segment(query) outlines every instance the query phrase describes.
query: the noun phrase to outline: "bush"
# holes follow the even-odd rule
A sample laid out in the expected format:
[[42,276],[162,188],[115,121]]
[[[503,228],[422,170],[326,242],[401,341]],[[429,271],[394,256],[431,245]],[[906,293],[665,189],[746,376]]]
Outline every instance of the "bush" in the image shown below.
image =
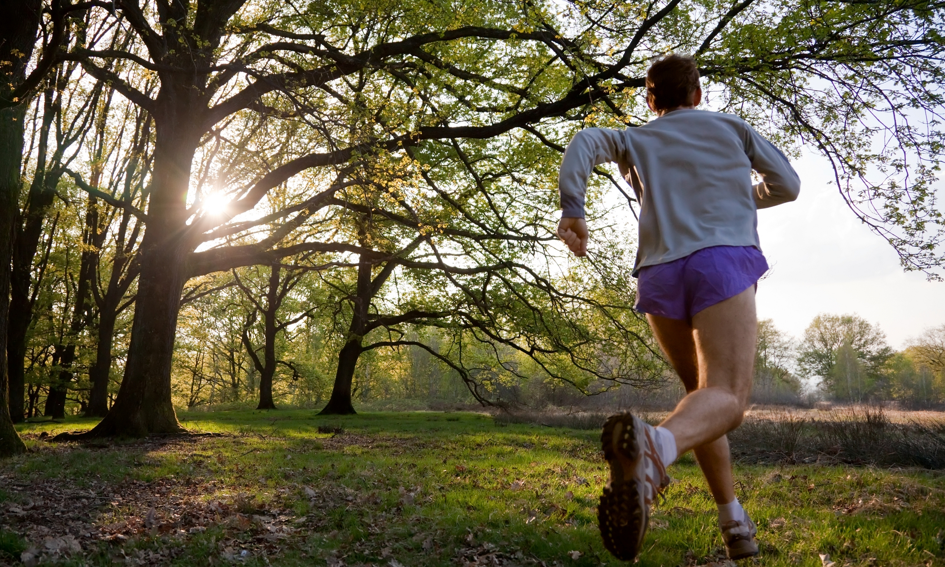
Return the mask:
[[[750,413],[740,427],[729,434],[734,459],[747,463],[770,464],[811,463],[914,467],[945,470],[945,421],[929,422],[910,421],[902,423],[892,422],[882,406],[865,406],[813,412],[782,410]],[[545,426],[587,430],[599,429],[614,411],[566,411],[562,409],[549,408],[545,410],[498,411],[494,415],[495,424],[531,423]],[[666,413],[633,412],[651,424],[658,423]]]
[[748,417],[740,428],[729,435],[734,456],[743,461],[757,463],[839,463],[859,465],[920,467],[930,469],[945,469],[945,421],[926,423],[915,421],[896,423],[891,421],[882,406],[865,406],[827,412],[824,418],[805,417],[785,411],[768,417]]

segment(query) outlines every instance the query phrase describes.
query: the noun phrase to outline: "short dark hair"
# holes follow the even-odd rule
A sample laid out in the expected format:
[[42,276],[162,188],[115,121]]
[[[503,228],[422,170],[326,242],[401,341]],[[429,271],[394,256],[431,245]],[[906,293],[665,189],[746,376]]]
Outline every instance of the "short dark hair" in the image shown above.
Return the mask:
[[699,72],[694,58],[690,56],[671,54],[662,57],[652,64],[648,70],[646,78],[647,100],[655,112],[670,110],[685,105],[692,105],[694,92],[699,88]]

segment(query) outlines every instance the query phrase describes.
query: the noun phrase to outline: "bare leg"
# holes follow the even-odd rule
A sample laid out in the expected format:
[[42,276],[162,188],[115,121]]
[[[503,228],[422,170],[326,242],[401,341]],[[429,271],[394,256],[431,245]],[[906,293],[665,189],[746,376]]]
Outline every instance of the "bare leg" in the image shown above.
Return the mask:
[[[693,316],[692,326],[669,323],[662,325],[653,317],[654,331],[688,384],[689,391],[662,426],[674,435],[678,454],[697,448],[699,461],[719,505],[720,525],[728,556],[737,559],[756,555],[759,550],[755,541],[756,529],[741,507],[735,503],[732,487],[730,457],[724,435],[740,424],[750,389],[755,349],[756,322],[753,287]],[[652,436],[661,434],[629,413],[610,417],[604,425],[601,437],[604,455],[611,469],[611,480],[604,489],[598,509],[598,522],[605,547],[620,559],[631,560],[639,554],[645,533],[650,504],[668,481],[657,451],[662,450]],[[696,388],[692,391],[692,375],[697,375]]]
[[693,317],[692,324],[698,374],[698,389],[687,394],[668,418],[661,424],[674,434],[679,453],[713,442],[738,426],[741,422],[751,389],[757,329],[754,294],[752,287],[737,295],[701,311]]
[[[698,361],[692,326],[688,322],[651,315],[646,316],[663,351],[681,379],[688,394],[697,390],[699,385]],[[694,454],[706,480],[711,494],[717,504],[727,504],[735,499],[729,446],[726,436],[694,448]]]

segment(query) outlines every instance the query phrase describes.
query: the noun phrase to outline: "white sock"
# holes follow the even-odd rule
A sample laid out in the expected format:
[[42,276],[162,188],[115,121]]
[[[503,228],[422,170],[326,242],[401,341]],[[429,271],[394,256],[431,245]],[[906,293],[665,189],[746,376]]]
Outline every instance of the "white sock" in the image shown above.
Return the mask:
[[747,515],[736,497],[733,501],[727,504],[717,504],[719,515],[719,524],[721,525],[730,521],[736,521],[743,522]]
[[663,427],[655,427],[655,441],[657,452],[665,467],[667,467],[675,461],[678,457],[675,436],[671,431]]

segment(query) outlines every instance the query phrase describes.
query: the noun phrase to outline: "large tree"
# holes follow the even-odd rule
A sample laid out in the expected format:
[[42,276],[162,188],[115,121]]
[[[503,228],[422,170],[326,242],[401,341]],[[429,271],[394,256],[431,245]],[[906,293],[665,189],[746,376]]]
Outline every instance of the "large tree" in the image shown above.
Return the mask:
[[26,102],[54,60],[53,56],[62,40],[64,25],[64,14],[60,3],[56,2],[48,36],[42,38],[47,47],[37,66],[28,74],[28,67],[41,29],[43,1],[39,0],[26,0],[22,2],[4,2],[0,8],[0,97],[0,458],[24,451],[25,447],[13,427],[9,410],[8,370],[6,348],[9,319],[10,272],[15,218],[21,186],[21,170]]
[[859,401],[873,392],[883,378],[884,366],[893,353],[886,341],[885,335],[881,329],[856,315],[842,315],[820,314],[814,318],[806,330],[798,351],[798,365],[803,376],[821,378],[824,389],[831,395],[839,399]]
[[[181,289],[189,276],[261,262],[303,251],[371,253],[352,242],[313,242],[281,247],[283,237],[325,217],[353,170],[380,154],[396,155],[440,141],[491,139],[514,147],[527,137],[557,149],[580,124],[640,124],[645,111],[639,94],[649,59],[668,48],[697,53],[712,106],[740,113],[771,136],[815,145],[836,164],[837,182],[857,214],[896,245],[906,267],[935,273],[944,260],[936,248],[943,228],[930,183],[939,159],[937,123],[920,119],[907,107],[917,106],[937,115],[942,87],[940,4],[928,0],[788,3],[749,0],[731,5],[702,0],[598,5],[594,2],[548,3],[319,2],[296,6],[237,0],[116,2],[92,8],[99,19],[120,19],[113,32],[133,34],[127,47],[104,34],[99,45],[73,50],[67,57],[80,60],[87,72],[110,85],[154,119],[155,155],[140,258],[141,276],[125,376],[114,407],[92,435],[167,433],[180,431],[170,398],[170,369]],[[297,191],[295,201],[256,217],[239,215],[255,208],[272,189],[286,184]],[[205,213],[203,194],[214,181],[232,198],[230,221]],[[215,158],[216,141],[248,159],[221,165]],[[237,145],[231,133],[249,129],[259,134]],[[290,128],[300,133],[288,143],[272,143]],[[152,97],[141,86],[153,76],[160,84]],[[248,238],[257,228],[275,223],[279,228]],[[870,142],[887,137],[895,142],[876,150]],[[554,199],[549,186],[535,199]],[[214,249],[196,251],[204,242],[214,242]],[[515,182],[530,191],[528,176]],[[876,169],[884,182],[868,180]]]
[[[490,387],[482,385],[483,364],[508,376],[527,377],[515,368],[528,366],[528,377],[539,375],[586,390],[590,382],[645,384],[654,378],[654,348],[644,321],[632,314],[633,290],[624,232],[621,245],[610,245],[605,237],[615,231],[603,228],[595,234],[595,257],[582,268],[561,269],[568,261],[544,222],[557,206],[556,199],[523,194],[515,179],[528,177],[537,186],[553,185],[558,153],[527,137],[510,149],[495,141],[427,144],[422,151],[410,151],[395,165],[384,167],[401,175],[367,176],[375,181],[358,183],[341,193],[336,202],[346,210],[339,217],[362,249],[350,259],[350,271],[343,267],[318,274],[341,303],[333,312],[340,346],[333,390],[323,414],[353,414],[354,375],[361,355],[373,350],[405,347],[422,349],[457,373],[479,402],[489,403]],[[597,207],[591,207],[592,219],[599,221]],[[622,208],[612,221],[627,216]],[[441,344],[426,344],[425,337]],[[449,336],[448,345],[438,341]]]
[[931,327],[927,329],[919,336],[909,341],[909,347],[916,361],[929,367],[933,372],[945,374],[945,324],[935,327]]
[[[268,278],[260,278],[258,271],[253,270],[257,285],[245,280],[235,270],[232,277],[250,308],[240,333],[240,339],[255,369],[259,374],[259,402],[256,409],[276,409],[273,394],[273,382],[279,363],[297,373],[292,363],[279,358],[277,340],[288,333],[290,328],[310,316],[317,307],[312,305],[300,306],[298,301],[292,301],[295,289],[302,281],[305,271],[298,266],[289,265],[284,268],[279,262],[268,266]],[[265,285],[258,285],[260,280],[265,281]],[[256,322],[261,318],[260,325]]]

